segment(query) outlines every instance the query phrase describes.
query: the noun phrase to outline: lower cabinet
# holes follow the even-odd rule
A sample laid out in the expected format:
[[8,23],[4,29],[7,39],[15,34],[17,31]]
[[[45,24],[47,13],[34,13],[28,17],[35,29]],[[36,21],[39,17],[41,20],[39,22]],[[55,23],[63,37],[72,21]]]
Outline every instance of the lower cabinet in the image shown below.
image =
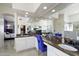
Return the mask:
[[38,52],[39,49],[38,48],[38,42],[36,36],[35,38],[35,46]]
[[65,53],[54,47],[46,43],[43,43],[47,45],[47,56],[69,56],[69,55]]
[[15,38],[15,43],[14,41],[15,45],[14,47],[17,52],[20,51],[25,50],[36,47],[35,45],[37,44],[35,44],[36,38],[34,37],[21,37],[19,38]]

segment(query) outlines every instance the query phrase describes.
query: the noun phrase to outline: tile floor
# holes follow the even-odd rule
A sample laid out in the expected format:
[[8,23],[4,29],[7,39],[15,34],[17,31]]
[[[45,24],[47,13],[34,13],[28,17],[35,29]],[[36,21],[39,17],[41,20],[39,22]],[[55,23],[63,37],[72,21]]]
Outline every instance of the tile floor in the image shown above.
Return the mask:
[[4,48],[0,48],[0,56],[46,56],[46,53],[43,54],[38,52],[36,49],[37,48],[28,49],[30,50],[25,50],[20,52],[16,52],[14,48],[14,40],[8,40],[4,42]]

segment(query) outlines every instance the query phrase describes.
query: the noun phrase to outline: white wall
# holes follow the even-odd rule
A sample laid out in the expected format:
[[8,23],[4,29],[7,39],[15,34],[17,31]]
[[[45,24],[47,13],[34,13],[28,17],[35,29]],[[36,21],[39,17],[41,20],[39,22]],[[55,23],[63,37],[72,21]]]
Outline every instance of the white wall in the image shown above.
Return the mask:
[[[78,9],[79,3],[74,3],[70,5],[64,9],[59,11],[59,12],[54,13],[52,16],[53,17],[58,19],[58,15],[60,14],[64,14],[64,21],[66,22],[70,22],[79,21],[78,19],[76,19],[71,20],[70,17],[70,16],[78,15],[79,15],[79,7]],[[75,18],[77,17],[78,18],[77,16]]]
[[58,19],[54,19],[54,23],[53,21],[54,25],[54,31],[57,32],[62,33],[63,35],[64,29],[64,15],[62,14],[60,14]]
[[20,29],[22,25],[25,25],[26,27],[26,34],[27,32],[27,27],[31,24],[27,21],[29,21],[29,18],[28,17],[24,17],[20,16],[17,15],[16,19],[15,23],[16,21],[16,26],[17,30],[16,28],[16,34],[20,34]]
[[65,13],[65,18],[66,16],[69,21],[70,22],[74,22],[79,21],[78,18],[79,20],[79,7],[78,9],[79,3],[74,3],[76,4],[73,4],[69,6],[65,9],[63,10],[65,10],[64,15]]
[[52,20],[48,19],[38,19],[38,21],[32,22],[31,25],[32,27],[36,27],[41,26],[42,28],[40,29],[45,30],[47,31],[45,32],[49,32],[49,31],[53,32],[53,18]]
[[[64,20],[64,25],[65,23],[69,23],[69,22],[79,22],[79,8],[78,7],[79,6],[79,3],[74,3],[65,8],[66,9],[60,10],[59,12],[56,12],[56,13],[52,14],[52,17],[54,17],[55,19],[59,19],[59,15],[62,14],[64,15],[64,19],[63,19]],[[62,21],[60,23],[61,24]],[[58,21],[58,20],[57,20]],[[59,28],[59,27],[58,27]],[[58,30],[59,30],[59,29]]]
[[2,16],[0,16],[0,48],[4,46],[4,20]]

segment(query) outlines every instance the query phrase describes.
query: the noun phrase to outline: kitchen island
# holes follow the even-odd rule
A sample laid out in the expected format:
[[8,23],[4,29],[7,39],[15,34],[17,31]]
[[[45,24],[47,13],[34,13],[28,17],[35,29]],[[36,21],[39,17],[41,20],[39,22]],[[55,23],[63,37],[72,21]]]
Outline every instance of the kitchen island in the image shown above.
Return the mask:
[[35,36],[25,35],[21,36],[18,36],[15,38],[14,47],[16,51],[16,52],[25,50],[29,49],[34,48],[36,47],[36,43],[35,45],[36,40]]
[[[57,45],[59,44],[63,44],[61,42],[57,43],[56,44],[52,37],[51,41],[49,38],[43,37],[44,43],[45,44],[47,45],[47,56],[79,56],[79,51],[71,51],[64,49]],[[56,42],[57,42],[57,41],[56,40]]]

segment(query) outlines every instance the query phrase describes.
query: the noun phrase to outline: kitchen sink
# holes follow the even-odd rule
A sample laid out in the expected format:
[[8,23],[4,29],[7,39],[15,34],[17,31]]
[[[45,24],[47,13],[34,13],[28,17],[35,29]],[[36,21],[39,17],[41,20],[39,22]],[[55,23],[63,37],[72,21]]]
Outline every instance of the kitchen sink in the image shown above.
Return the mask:
[[57,46],[59,46],[64,49],[66,50],[73,51],[79,51],[77,49],[72,46],[65,44],[60,44]]

